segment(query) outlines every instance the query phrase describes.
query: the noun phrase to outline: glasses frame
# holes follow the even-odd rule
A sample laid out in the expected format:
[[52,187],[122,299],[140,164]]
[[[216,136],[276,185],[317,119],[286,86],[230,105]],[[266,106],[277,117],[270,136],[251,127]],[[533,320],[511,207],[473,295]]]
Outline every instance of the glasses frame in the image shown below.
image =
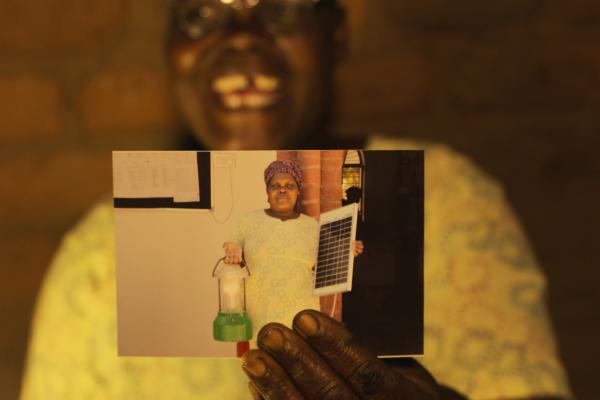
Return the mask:
[[[276,34],[290,35],[308,29],[308,23],[315,20],[306,16],[295,15],[298,21],[289,22],[285,27],[285,22],[281,20],[272,19],[273,15],[267,15],[269,10],[260,8],[262,4],[268,4],[271,0],[220,0],[204,1],[205,5],[199,4],[197,9],[199,16],[201,8],[211,5],[222,7],[219,11],[225,12],[220,16],[221,20],[213,21],[213,27],[208,22],[203,29],[198,21],[196,23],[185,20],[190,16],[189,11],[194,8],[179,8],[184,2],[176,0],[171,0],[171,13],[173,24],[177,30],[191,39],[198,40],[203,38],[230,25],[235,19],[235,15],[245,10],[251,10],[256,13],[267,31]],[[310,6],[310,9],[313,14],[320,8],[325,7],[333,7],[337,6],[337,0],[306,0],[302,2],[304,6]],[[299,3],[299,1],[282,1],[276,4]],[[289,8],[285,11],[289,12],[293,9]]]

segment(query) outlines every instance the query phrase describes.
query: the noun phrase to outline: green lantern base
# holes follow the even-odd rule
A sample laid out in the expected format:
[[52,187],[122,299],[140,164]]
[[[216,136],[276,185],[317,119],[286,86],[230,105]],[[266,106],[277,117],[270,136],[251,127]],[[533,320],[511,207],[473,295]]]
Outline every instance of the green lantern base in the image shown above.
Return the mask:
[[213,338],[218,341],[229,342],[238,342],[247,341],[252,338],[252,323],[245,312],[239,313],[223,313],[219,312],[213,323]]

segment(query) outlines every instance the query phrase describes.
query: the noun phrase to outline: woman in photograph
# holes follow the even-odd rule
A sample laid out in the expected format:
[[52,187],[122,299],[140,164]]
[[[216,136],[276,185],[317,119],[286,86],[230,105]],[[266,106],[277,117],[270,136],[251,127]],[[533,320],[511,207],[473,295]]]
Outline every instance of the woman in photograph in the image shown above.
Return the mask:
[[[229,241],[223,245],[225,252],[225,263],[238,264],[244,259],[252,274],[247,283],[247,309],[254,326],[254,333],[258,332],[263,325],[269,322],[278,322],[289,326],[295,314],[304,309],[320,309],[319,298],[312,293],[312,274],[316,260],[319,232],[319,226],[316,220],[300,212],[302,203],[301,199],[302,177],[300,169],[294,161],[280,160],[271,163],[264,172],[264,178],[269,208],[249,213],[240,219]],[[355,256],[363,252],[363,244],[356,240],[353,250]]]

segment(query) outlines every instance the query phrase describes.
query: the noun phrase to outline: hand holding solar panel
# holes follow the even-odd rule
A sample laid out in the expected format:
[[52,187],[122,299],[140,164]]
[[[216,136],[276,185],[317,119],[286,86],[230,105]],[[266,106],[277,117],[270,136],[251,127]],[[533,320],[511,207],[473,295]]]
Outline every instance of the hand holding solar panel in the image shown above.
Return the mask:
[[355,240],[354,242],[353,240],[353,247],[352,245],[353,250],[353,254],[355,258],[356,257],[363,253],[365,247],[363,242],[359,240]]

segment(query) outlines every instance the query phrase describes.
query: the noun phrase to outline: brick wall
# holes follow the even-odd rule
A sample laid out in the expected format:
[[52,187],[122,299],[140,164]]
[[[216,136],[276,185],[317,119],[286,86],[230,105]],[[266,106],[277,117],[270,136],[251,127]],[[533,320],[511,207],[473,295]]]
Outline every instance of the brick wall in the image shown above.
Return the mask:
[[0,398],[14,399],[18,394],[31,314],[44,271],[63,233],[94,202],[111,191],[111,169],[110,150],[120,148],[156,148],[172,146],[173,132],[179,131],[179,122],[171,100],[163,59],[166,2],[106,0],[87,2],[71,0],[51,0],[43,3],[7,0],[0,3],[0,179],[4,184],[0,214],[0,308],[4,322],[0,334]]
[[[337,73],[338,97],[334,125],[339,134],[352,136],[377,131],[449,142],[506,184],[508,194],[550,279],[550,306],[576,394],[583,399],[596,397],[595,362],[600,356],[593,343],[600,334],[599,311],[590,305],[600,302],[595,252],[600,201],[598,147],[600,88],[600,3],[589,0],[497,0],[491,1],[449,0],[346,0],[351,38],[349,56]],[[110,192],[110,149],[170,147],[181,124],[172,103],[163,58],[166,0],[51,0],[40,2],[5,0],[0,3],[0,178],[5,185],[0,210],[0,303],[5,323],[0,331],[0,385],[4,398],[16,398],[34,297],[48,261],[62,233],[99,197]]]
[[[319,192],[320,213],[326,212],[341,207],[341,202],[343,194],[341,185],[342,177],[342,167],[344,159],[344,152],[336,150],[321,151],[320,164],[320,194]],[[321,297],[321,310],[339,320],[342,320],[342,296],[337,294]]]
[[[278,160],[293,160],[297,162],[301,170],[303,179],[302,196],[302,212],[317,219],[320,214],[340,207],[342,202],[342,167],[344,159],[344,152],[340,150],[326,150],[322,151],[312,150],[298,151],[279,151],[277,155]],[[342,319],[342,297],[334,294],[320,297],[320,310],[325,313],[339,320]]]

